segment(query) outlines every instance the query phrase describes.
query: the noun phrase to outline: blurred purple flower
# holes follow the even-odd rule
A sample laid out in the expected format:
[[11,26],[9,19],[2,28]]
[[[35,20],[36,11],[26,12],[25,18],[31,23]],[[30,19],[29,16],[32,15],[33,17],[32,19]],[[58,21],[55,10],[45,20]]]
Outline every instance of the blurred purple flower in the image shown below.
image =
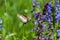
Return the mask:
[[2,19],[0,19],[0,25],[2,23]]
[[51,16],[47,15],[46,14],[45,19],[46,21],[50,22],[52,18]]
[[55,18],[56,20],[60,20],[60,12],[56,12],[56,17]]
[[33,6],[36,6],[36,0],[33,0],[32,3]]
[[42,33],[43,31],[44,30],[39,30],[38,33]]
[[51,15],[52,9],[52,8],[48,6],[47,11],[48,11],[48,15]]
[[50,1],[48,4],[49,7],[52,7],[52,3]]
[[38,23],[42,22],[41,21],[40,17],[39,19],[38,17]]
[[39,16],[36,12],[36,14],[34,14],[34,16],[37,20]]
[[60,35],[60,30],[57,30],[58,35]]

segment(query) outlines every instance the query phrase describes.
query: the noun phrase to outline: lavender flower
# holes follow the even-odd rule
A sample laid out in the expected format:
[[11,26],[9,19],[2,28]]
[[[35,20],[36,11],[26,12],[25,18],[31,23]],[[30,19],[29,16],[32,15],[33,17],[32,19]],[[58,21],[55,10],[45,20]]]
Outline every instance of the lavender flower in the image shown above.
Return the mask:
[[57,5],[56,7],[56,11],[59,11],[60,9],[60,5]]
[[51,22],[51,18],[53,18],[49,15],[46,15],[45,18],[46,21]]
[[51,15],[52,9],[52,8],[48,6],[48,10],[47,10],[49,15]]
[[59,20],[60,18],[60,12],[56,12],[56,20]]

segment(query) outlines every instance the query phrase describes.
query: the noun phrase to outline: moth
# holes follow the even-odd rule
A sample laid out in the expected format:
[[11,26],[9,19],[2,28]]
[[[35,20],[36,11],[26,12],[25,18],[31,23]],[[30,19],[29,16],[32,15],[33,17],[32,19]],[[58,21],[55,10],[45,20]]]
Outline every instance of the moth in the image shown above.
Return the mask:
[[28,23],[26,22],[30,21],[31,18],[29,16],[21,15],[23,14],[18,14],[17,17],[24,23]]

